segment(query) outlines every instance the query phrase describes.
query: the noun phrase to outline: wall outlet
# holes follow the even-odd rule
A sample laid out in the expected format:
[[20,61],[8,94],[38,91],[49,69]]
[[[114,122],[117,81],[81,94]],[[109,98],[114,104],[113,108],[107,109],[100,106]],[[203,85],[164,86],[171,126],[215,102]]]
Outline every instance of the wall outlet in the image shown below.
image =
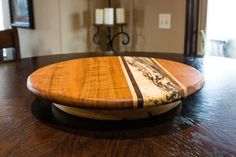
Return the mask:
[[159,29],[171,29],[171,14],[159,14]]

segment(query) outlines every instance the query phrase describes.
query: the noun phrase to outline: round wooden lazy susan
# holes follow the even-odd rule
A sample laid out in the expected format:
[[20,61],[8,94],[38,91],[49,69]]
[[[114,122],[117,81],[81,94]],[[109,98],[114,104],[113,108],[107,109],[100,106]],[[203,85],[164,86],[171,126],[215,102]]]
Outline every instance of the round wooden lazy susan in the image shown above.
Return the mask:
[[166,112],[181,104],[181,99],[196,92],[204,86],[204,80],[202,76],[198,71],[191,67],[177,62],[155,58],[137,57],[123,57],[98,57],[77,59],[53,64],[39,69],[33,73],[28,77],[27,84],[28,89],[35,95],[51,101],[56,107],[65,112],[74,115],[87,118],[103,120],[141,119],[161,114]]

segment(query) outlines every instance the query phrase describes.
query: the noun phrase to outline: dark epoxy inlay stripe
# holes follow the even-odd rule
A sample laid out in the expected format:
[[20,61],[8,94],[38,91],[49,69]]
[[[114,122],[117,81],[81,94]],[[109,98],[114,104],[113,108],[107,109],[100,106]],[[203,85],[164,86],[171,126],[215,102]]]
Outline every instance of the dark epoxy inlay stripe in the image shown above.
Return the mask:
[[125,59],[123,58],[125,57],[121,57],[122,61],[127,72],[132,84],[134,89],[137,96],[138,102],[138,108],[143,108],[143,96],[135,80],[129,67]]
[[160,66],[163,66],[159,63],[158,62],[157,60],[154,59],[156,58],[152,58],[150,59],[152,63],[156,66],[158,66],[155,68],[157,68],[161,71],[163,75],[169,79],[177,86],[179,86],[177,87],[183,90],[180,90],[179,95],[180,93],[183,98],[185,94],[184,95],[184,90],[175,79],[174,79],[162,68],[165,68]]

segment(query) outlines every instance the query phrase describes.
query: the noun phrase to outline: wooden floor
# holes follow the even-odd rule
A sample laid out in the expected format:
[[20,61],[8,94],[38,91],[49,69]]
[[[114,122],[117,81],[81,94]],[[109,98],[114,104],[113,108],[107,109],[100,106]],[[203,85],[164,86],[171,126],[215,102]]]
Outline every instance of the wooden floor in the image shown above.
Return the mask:
[[96,56],[96,54],[77,54],[30,58],[15,62],[11,62],[0,64],[0,157],[8,156],[13,157],[39,156],[46,157],[63,156],[88,157],[92,156],[97,157],[125,156],[132,157],[181,156],[181,157],[202,156],[218,156],[236,156],[236,81],[236,60],[212,57],[203,59],[197,58],[185,58],[179,55],[171,54],[157,54],[129,53],[129,55],[137,55],[157,57],[170,59],[188,64],[200,70],[204,74],[205,80],[205,87],[197,93],[184,100],[183,104],[163,115],[144,120],[134,121],[121,121],[117,122],[97,121],[73,117],[66,114],[51,106],[51,103],[34,97],[27,89],[26,84],[26,80],[29,74],[39,68],[49,64],[68,59],[81,57]]

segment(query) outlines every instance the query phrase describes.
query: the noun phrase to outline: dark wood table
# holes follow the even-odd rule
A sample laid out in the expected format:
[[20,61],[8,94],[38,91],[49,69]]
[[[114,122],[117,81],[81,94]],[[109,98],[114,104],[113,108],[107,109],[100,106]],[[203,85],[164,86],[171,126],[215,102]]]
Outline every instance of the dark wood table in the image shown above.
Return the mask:
[[162,115],[147,119],[142,120],[109,122],[110,121],[99,121],[80,118],[66,114],[51,105],[51,102],[37,98],[28,91],[26,85],[27,78],[31,73],[37,69],[50,64],[71,59],[99,55],[94,53],[62,55],[39,57],[24,59],[20,61],[0,64],[0,129],[0,156],[131,156],[129,157],[148,156],[236,156],[236,95],[236,60],[230,59],[213,57],[205,58],[193,58],[175,54],[145,53],[136,53],[120,53],[125,55],[154,57],[168,59],[181,62],[192,66],[196,68],[204,74],[205,81],[205,85],[203,89],[197,93],[192,95],[184,100],[182,105]]

